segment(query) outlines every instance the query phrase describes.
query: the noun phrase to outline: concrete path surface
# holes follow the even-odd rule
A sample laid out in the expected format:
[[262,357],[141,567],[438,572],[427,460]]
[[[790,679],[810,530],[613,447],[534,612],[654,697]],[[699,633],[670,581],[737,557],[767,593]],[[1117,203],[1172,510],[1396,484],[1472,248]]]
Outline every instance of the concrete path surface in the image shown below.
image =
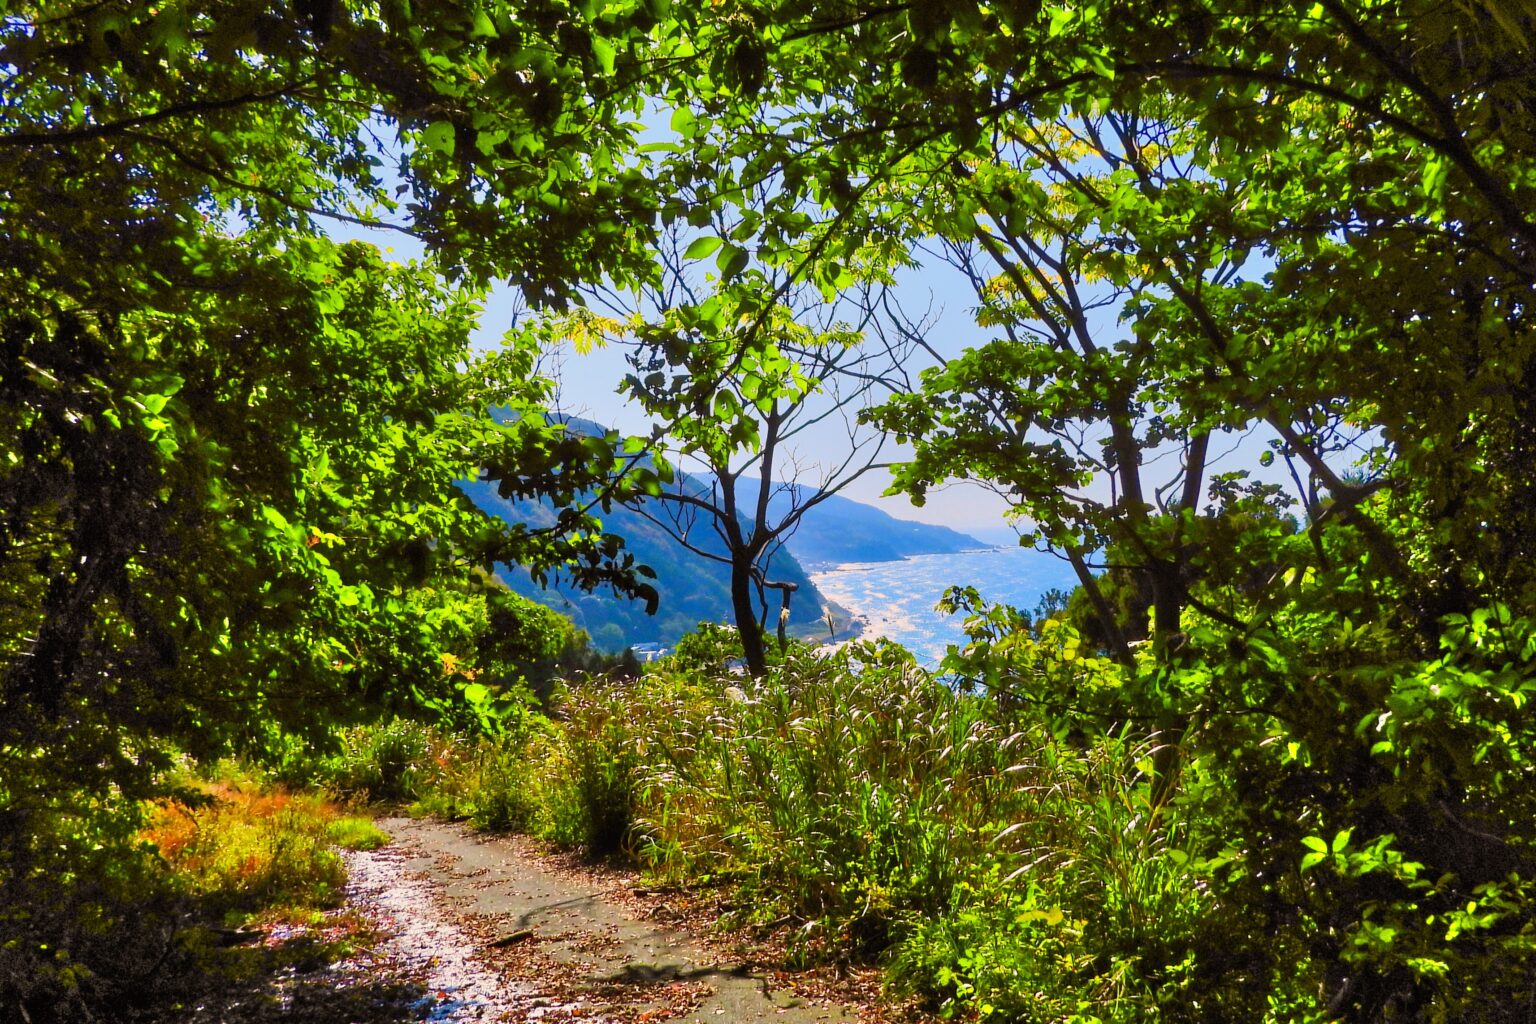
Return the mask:
[[644,919],[592,879],[555,872],[516,840],[478,835],[462,827],[436,821],[389,817],[377,823],[394,838],[386,858],[403,876],[423,883],[431,897],[477,948],[476,959],[507,978],[507,1000],[494,1007],[485,1004],[485,1019],[558,1021],[603,1019],[632,1022],[673,1021],[701,1024],[775,1021],[784,1024],[850,1024],[857,1019],[851,1007],[816,1005],[787,991],[774,991],[767,979],[715,955],[668,925]]

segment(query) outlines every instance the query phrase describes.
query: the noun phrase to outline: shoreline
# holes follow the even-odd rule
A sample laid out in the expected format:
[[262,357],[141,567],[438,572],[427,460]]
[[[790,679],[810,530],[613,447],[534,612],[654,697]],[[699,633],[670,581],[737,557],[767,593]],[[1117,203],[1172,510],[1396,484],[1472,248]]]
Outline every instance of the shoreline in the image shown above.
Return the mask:
[[924,558],[941,557],[954,557],[991,552],[1012,551],[1015,547],[1008,545],[984,545],[979,547],[967,548],[946,552],[924,552],[900,556],[895,558],[860,561],[838,562],[804,562],[800,565],[814,584],[817,577],[833,573],[865,571]]
[[[851,641],[861,639],[874,639],[877,634],[871,632],[872,626],[868,616],[821,592],[819,585],[817,589],[823,599],[825,616],[817,623],[804,625],[790,630],[789,635],[795,639],[813,643],[819,647],[831,650]],[[828,631],[828,617],[830,617],[832,629]],[[808,577],[814,582],[814,574],[808,573]]]
[[[1076,585],[1066,577],[1070,570],[1045,553],[1018,547],[994,546],[959,554],[933,554],[875,563],[848,563],[808,574],[825,601],[836,603],[863,627],[859,635],[864,639],[886,638],[907,648],[924,667],[939,666],[950,647],[965,645],[964,615],[944,615],[935,609],[946,591],[955,586],[975,586],[989,602],[1029,608],[1046,592]],[[819,636],[826,637],[825,624]]]
[[[878,613],[866,608],[855,607],[846,600],[846,594],[834,596],[823,584],[826,579],[851,570],[839,567],[808,572],[807,576],[816,587],[832,614],[836,628],[831,637],[822,632],[820,643],[830,651],[854,640],[892,639],[891,628],[895,622],[891,616]],[[893,565],[893,561],[877,563],[847,563],[848,566],[869,565]]]

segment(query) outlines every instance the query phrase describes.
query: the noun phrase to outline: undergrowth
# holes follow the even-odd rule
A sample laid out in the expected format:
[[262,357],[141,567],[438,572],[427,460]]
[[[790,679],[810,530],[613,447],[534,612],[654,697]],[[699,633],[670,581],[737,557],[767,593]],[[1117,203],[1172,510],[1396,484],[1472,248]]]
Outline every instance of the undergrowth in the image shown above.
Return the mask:
[[[295,967],[327,964],[370,938],[362,921],[336,912],[346,878],[345,866],[333,847],[375,848],[388,840],[368,819],[354,816],[319,795],[295,793],[265,781],[256,771],[225,763],[202,775],[186,768],[173,772],[163,787],[177,796],[147,804],[113,794],[82,805],[38,801],[28,810],[29,843],[13,832],[0,847],[0,1019],[51,1022],[170,1019],[195,1001],[212,1005],[232,992],[245,1001],[268,999],[263,982]],[[257,942],[262,926],[282,923],[289,938],[281,943]]]
[[256,775],[234,773],[227,766],[216,779],[197,785],[194,799],[161,803],[151,813],[142,835],[169,867],[174,884],[206,905],[236,915],[277,907],[301,911],[333,907],[339,902],[346,879],[345,867],[334,846],[372,850],[388,840],[368,819],[344,814],[337,806],[316,793],[294,793],[281,786],[265,786]]
[[587,683],[559,695],[554,722],[535,722],[462,751],[422,809],[453,808],[483,827],[519,829],[602,856],[624,853],[660,877],[681,883],[722,882],[734,887],[742,921],[792,927],[796,958],[886,963],[894,986],[923,995],[946,1014],[1016,1021],[1155,1020],[1158,1001],[1183,985],[1187,930],[1202,903],[1168,846],[1179,827],[1164,808],[1156,824],[1149,802],[1147,750],[1120,733],[1082,746],[1062,742],[984,697],[957,693],[891,644],[852,643],[832,655],[796,647],[759,682],[728,670],[716,636],[704,635],[630,684]]

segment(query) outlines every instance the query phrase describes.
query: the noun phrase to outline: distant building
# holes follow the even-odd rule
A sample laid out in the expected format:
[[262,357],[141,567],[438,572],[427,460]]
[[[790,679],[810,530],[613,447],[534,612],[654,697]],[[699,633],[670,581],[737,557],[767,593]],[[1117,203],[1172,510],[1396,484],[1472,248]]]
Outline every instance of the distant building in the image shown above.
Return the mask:
[[649,663],[655,661],[669,653],[668,649],[659,643],[653,642],[645,642],[630,645],[630,650],[638,661],[642,663]]

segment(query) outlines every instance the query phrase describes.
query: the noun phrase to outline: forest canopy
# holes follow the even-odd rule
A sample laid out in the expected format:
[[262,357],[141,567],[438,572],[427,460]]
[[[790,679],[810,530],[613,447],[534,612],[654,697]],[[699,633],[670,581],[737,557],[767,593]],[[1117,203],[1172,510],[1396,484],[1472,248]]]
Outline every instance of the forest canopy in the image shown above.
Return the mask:
[[[73,970],[50,950],[85,956],[98,933],[122,949],[135,945],[94,920],[153,930],[155,917],[135,910],[137,800],[164,792],[173,754],[212,757],[332,742],[335,727],[392,713],[440,716],[466,725],[492,722],[517,695],[487,685],[551,655],[571,635],[568,623],[494,584],[482,567],[508,561],[647,596],[621,544],[571,499],[611,475],[612,454],[545,421],[548,387],[525,348],[481,356],[469,346],[485,280],[538,265],[522,247],[535,237],[491,209],[467,229],[486,193],[449,161],[432,97],[462,93],[485,41],[469,25],[391,23],[319,4],[296,12],[281,4],[108,4],[11,6],[0,23],[0,350],[0,890],[5,893],[0,988],[32,992]],[[473,510],[455,483],[481,475],[508,496],[549,495],[566,510],[542,530],[507,528]],[[429,259],[402,266],[369,245],[333,241],[330,227],[398,215],[400,230],[430,240]],[[531,292],[555,299],[591,268],[572,264],[523,281]],[[623,265],[569,227],[570,258]],[[384,136],[405,157],[387,173],[410,194],[402,199],[383,184]],[[526,132],[533,114],[508,105],[495,117]],[[459,62],[426,59],[439,49],[456,51]],[[510,188],[494,200],[521,209]],[[491,408],[519,414],[498,424]]]

